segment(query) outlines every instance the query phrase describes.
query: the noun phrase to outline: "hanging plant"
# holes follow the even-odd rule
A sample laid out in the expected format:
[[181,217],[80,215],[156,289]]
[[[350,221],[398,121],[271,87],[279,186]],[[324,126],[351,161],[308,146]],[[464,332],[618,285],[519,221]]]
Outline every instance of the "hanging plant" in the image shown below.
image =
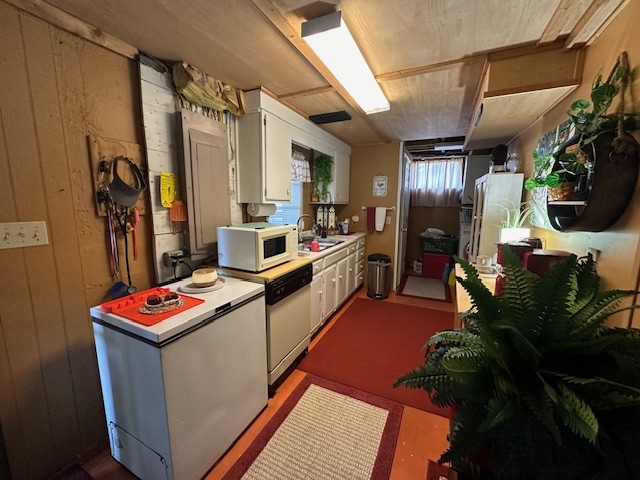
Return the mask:
[[314,192],[319,198],[322,201],[327,199],[329,192],[329,187],[333,180],[333,159],[330,155],[322,154],[313,160],[313,174]]

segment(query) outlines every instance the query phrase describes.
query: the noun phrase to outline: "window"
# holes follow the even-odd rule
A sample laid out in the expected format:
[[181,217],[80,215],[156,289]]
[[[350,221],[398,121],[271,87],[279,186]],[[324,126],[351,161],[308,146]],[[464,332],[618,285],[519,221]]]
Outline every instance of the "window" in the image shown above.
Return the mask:
[[450,157],[448,158],[436,158],[419,161],[412,161],[410,169],[410,180],[409,185],[411,202],[411,206],[444,207],[457,206],[462,190],[464,157]]
[[291,181],[291,201],[288,203],[276,203],[277,208],[275,213],[269,217],[268,221],[272,223],[281,225],[288,224],[295,224],[298,218],[302,215],[303,197],[303,182],[299,181]]

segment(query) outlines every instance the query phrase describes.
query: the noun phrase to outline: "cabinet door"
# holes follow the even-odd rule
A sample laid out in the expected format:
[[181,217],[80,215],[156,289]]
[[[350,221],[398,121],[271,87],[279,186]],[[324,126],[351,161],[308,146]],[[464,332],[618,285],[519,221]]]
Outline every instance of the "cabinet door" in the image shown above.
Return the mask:
[[314,277],[311,283],[311,295],[310,328],[310,333],[312,334],[317,330],[321,323],[323,318],[322,314],[323,304],[323,273],[318,274],[314,274]]
[[348,288],[348,277],[347,273],[348,269],[347,262],[348,262],[347,258],[346,258],[338,262],[337,267],[337,279],[336,306],[342,304],[345,300],[347,296]]
[[323,299],[322,304],[323,318],[323,322],[335,311],[337,296],[336,298],[337,284],[336,265],[334,264],[324,270],[323,279],[324,277],[323,286]]
[[347,295],[349,295],[355,291],[357,287],[356,286],[356,254],[354,253],[349,255],[347,259],[347,288],[348,292]]
[[350,156],[340,151],[336,151],[334,156],[333,179],[333,195],[334,203],[341,204],[345,204],[349,202],[350,161]]
[[190,253],[197,259],[199,254],[206,255],[210,254],[217,239],[217,226],[230,223],[229,177],[227,147],[227,131],[224,125],[197,114],[185,110],[177,113],[182,129],[183,162],[181,169],[185,188],[183,198],[187,204],[188,220],[186,232],[186,240]]
[[279,118],[265,111],[263,120],[264,134],[263,138],[264,144],[264,168],[265,202],[285,201],[290,201],[290,185],[291,181],[290,177],[291,167],[291,126]]

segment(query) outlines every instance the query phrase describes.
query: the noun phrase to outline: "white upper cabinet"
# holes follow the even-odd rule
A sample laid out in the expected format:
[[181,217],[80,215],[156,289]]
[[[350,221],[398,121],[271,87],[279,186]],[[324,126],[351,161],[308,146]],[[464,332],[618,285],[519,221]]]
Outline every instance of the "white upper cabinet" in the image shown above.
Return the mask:
[[286,202],[290,200],[291,137],[291,125],[274,115],[263,110],[258,112],[249,113],[239,118],[238,123],[238,157],[239,199],[240,203],[263,203]]
[[293,143],[334,157],[334,182],[330,190],[335,203],[349,203],[349,159],[351,147],[295,112],[259,90],[245,92],[246,115],[238,118],[238,198],[240,203],[273,203],[290,201],[291,148]]
[[340,151],[336,151],[334,157],[333,174],[332,197],[335,204],[347,204],[349,200],[350,162],[350,156]]

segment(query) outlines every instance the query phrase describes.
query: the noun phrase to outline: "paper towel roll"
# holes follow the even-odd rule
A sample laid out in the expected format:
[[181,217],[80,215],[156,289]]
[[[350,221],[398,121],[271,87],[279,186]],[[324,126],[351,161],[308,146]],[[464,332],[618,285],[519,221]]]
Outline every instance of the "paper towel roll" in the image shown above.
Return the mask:
[[276,211],[276,204],[267,204],[249,203],[247,206],[247,211],[250,216],[256,217],[260,217],[273,215]]

